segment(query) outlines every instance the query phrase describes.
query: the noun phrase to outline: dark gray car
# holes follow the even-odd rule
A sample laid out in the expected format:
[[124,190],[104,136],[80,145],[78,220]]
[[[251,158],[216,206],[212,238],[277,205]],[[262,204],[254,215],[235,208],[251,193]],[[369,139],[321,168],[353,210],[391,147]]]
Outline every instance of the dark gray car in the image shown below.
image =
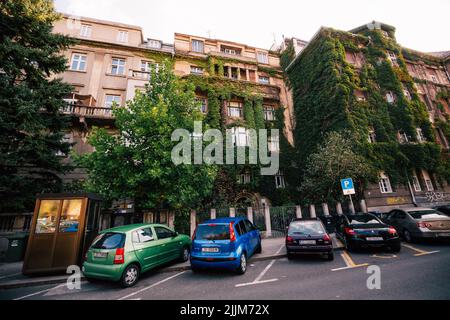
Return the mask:
[[436,210],[428,208],[410,208],[408,209],[397,209],[391,211],[385,220],[386,222],[396,228],[397,232],[402,235],[407,242],[412,242],[417,239],[438,239],[445,238],[450,239],[450,217]]

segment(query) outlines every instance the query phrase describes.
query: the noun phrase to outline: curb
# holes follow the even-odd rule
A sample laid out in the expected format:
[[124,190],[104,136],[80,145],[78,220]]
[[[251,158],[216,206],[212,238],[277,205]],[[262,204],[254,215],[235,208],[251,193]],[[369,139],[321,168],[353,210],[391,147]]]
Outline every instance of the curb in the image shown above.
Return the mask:
[[[0,284],[0,290],[9,289],[13,289],[17,288],[38,286],[43,285],[54,284],[58,284],[63,283],[67,281],[67,276],[62,277],[54,279],[48,279],[25,281],[13,281],[9,283]],[[187,266],[173,266],[165,268],[159,269],[153,271],[158,274],[164,273],[175,272],[179,272],[191,270],[190,264]],[[278,255],[262,256],[257,256],[249,260],[250,263],[253,262],[273,260],[277,260],[282,259],[287,257],[287,254],[276,254]],[[335,251],[342,251],[346,249],[343,247],[338,247],[333,249]],[[84,282],[87,281],[83,275],[80,280]]]

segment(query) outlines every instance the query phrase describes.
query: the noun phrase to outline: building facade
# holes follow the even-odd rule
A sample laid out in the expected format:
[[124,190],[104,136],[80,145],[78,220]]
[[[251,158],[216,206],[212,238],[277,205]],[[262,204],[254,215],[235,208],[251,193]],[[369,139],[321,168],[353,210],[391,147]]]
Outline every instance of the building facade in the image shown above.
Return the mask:
[[[310,149],[322,140],[326,132],[348,129],[363,140],[358,142],[364,147],[367,160],[373,162],[379,171],[379,184],[369,184],[362,192],[361,196],[369,210],[388,211],[394,207],[418,205],[431,206],[450,203],[449,170],[449,96],[450,84],[448,70],[448,57],[447,53],[433,54],[422,53],[401,47],[395,40],[395,28],[382,23],[373,22],[347,32],[322,27],[307,46],[290,61],[286,69],[292,86],[296,124],[294,132],[296,146],[306,158]],[[286,53],[296,47],[294,43],[284,48]],[[306,115],[313,115],[317,118],[311,121]],[[320,85],[320,77],[327,76]],[[317,103],[327,97],[327,101]]]
[[[173,61],[174,73],[187,81],[192,81],[196,86],[196,93],[199,105],[210,127],[233,130],[235,146],[248,146],[248,129],[257,128],[257,122],[260,128],[280,128],[285,140],[292,143],[293,139],[291,132],[292,108],[280,66],[280,53],[233,42],[175,33],[174,44],[167,44],[155,39],[144,39],[141,27],[87,18],[66,16],[54,26],[54,32],[69,35],[79,42],[64,53],[69,61],[69,69],[63,74],[58,76],[75,88],[73,92],[66,100],[68,105],[63,112],[71,116],[72,125],[65,138],[69,142],[74,143],[73,149],[77,155],[93,152],[93,147],[89,145],[88,138],[94,126],[104,128],[113,134],[115,129],[111,108],[114,103],[123,106],[134,97],[136,90],[143,90],[149,80],[151,67],[162,63],[166,59]],[[223,200],[225,204],[244,207],[251,206],[256,208],[271,203],[270,194],[285,185],[282,173],[270,178],[264,185],[270,184],[270,188],[260,189],[261,179],[255,170],[246,167],[222,173],[230,191]],[[118,220],[109,224],[116,225],[144,220],[173,224],[173,215],[166,211],[150,211],[142,217],[134,217],[132,199],[127,199],[113,204],[112,216]],[[76,185],[87,177],[86,172],[78,168],[63,177],[67,185]],[[269,141],[270,152],[279,152],[279,141]],[[277,122],[277,115],[281,112],[284,125]],[[70,161],[70,155],[61,155],[62,161]],[[249,110],[253,116],[248,119]]]

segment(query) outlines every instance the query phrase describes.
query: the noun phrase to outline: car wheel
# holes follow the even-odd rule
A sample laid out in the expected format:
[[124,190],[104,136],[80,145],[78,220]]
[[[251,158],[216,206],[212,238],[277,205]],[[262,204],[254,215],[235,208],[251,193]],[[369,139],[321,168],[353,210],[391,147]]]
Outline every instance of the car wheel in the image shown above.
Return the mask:
[[242,253],[239,260],[240,261],[239,266],[236,270],[236,273],[242,275],[246,273],[247,269],[247,259],[245,253]]
[[411,243],[414,241],[414,240],[410,232],[406,229],[404,229],[403,234],[403,236],[406,242]]
[[190,252],[189,247],[186,246],[185,248],[184,246],[180,256],[180,261],[183,262],[187,262],[189,260],[190,256]]
[[259,243],[259,244],[255,250],[256,255],[257,254],[261,254],[262,252],[262,242],[260,238]]
[[334,252],[331,252],[327,254],[327,260],[330,261],[334,261]]
[[134,264],[130,264],[125,270],[122,276],[121,281],[121,286],[125,288],[131,287],[135,285],[139,279],[140,271],[138,266]]

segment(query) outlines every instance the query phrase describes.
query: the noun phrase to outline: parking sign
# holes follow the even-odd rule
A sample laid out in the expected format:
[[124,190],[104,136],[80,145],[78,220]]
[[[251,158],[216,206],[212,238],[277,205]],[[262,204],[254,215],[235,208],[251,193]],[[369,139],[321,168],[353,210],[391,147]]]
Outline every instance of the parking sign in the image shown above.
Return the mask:
[[356,193],[355,190],[353,180],[350,178],[346,179],[341,180],[341,184],[343,191],[344,195],[353,195]]

